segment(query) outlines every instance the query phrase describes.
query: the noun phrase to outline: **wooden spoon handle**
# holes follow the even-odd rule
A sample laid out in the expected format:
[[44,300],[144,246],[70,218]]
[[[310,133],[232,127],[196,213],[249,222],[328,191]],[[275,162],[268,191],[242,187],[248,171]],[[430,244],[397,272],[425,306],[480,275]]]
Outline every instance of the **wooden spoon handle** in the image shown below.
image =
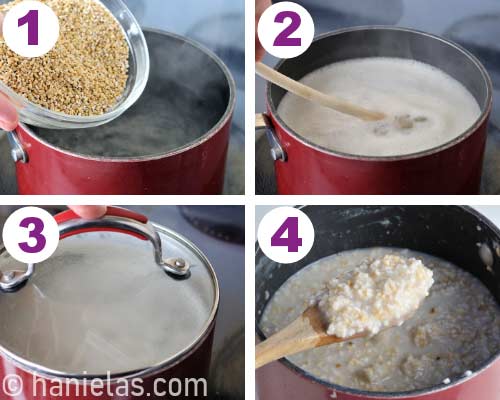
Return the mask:
[[286,356],[292,355],[312,348],[340,342],[347,340],[326,334],[322,323],[319,318],[319,312],[316,307],[310,307],[300,316],[284,329],[278,332],[256,346],[256,369],[266,364]]
[[379,120],[385,118],[385,114],[379,112],[368,110],[362,107],[357,106],[335,96],[325,94],[288,77],[260,62],[256,62],[256,73],[263,78],[283,88],[292,93],[304,98],[340,112],[346,114],[368,121]]
[[315,343],[317,339],[313,336],[308,338],[302,338],[299,340],[292,334],[297,330],[290,331],[291,324],[288,328],[278,332],[266,340],[258,344],[255,349],[255,368],[259,368],[273,361],[279,360],[281,358],[315,347]]
[[315,342],[316,344],[317,339],[316,337],[312,337],[298,341],[293,337],[286,337],[287,332],[280,331],[266,340],[260,343],[256,347],[255,362],[257,368],[284,357],[312,348],[316,347]]

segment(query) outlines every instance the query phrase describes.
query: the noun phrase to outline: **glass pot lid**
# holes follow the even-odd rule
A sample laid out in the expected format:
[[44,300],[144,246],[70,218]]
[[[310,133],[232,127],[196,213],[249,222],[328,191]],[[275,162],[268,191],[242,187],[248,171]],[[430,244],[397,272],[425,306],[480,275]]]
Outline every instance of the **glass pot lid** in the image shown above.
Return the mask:
[[[27,267],[12,259],[2,247],[0,251],[0,268],[4,290],[0,292],[0,350],[24,366],[54,376],[107,376],[123,376],[167,364],[188,351],[202,338],[213,320],[218,304],[218,285],[213,271],[208,261],[196,247],[176,233],[148,222],[146,218],[119,208],[111,208],[102,220],[81,220],[70,211],[57,216],[62,239],[55,254],[45,262]],[[4,284],[17,280],[22,284],[10,289]],[[138,240],[148,235],[152,236],[146,240]]]

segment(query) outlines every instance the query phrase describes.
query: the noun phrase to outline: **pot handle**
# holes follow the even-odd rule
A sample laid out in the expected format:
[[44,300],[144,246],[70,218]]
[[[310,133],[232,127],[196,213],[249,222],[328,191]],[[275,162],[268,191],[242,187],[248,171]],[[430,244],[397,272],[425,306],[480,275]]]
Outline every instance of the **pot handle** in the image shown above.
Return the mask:
[[[159,235],[154,227],[145,216],[119,207],[108,207],[106,214],[101,219],[95,219],[87,220],[80,217],[71,210],[63,212],[54,217],[59,224],[60,240],[83,233],[101,231],[124,233],[135,237],[142,240],[149,240],[153,245],[155,261],[159,267],[169,275],[177,279],[187,279],[190,275],[190,266],[188,262],[181,258],[163,258],[162,243]],[[29,264],[26,272],[20,272],[0,273],[0,291],[9,292],[15,291],[21,288],[30,278],[34,273],[36,264]]]
[[263,129],[265,130],[266,136],[270,146],[270,154],[274,161],[287,162],[287,155],[276,134],[270,118],[265,114],[256,114],[256,131]]
[[10,132],[7,132],[7,136],[9,143],[11,147],[11,156],[14,162],[28,163],[29,159],[28,155],[26,151],[21,143],[17,134],[14,130]]

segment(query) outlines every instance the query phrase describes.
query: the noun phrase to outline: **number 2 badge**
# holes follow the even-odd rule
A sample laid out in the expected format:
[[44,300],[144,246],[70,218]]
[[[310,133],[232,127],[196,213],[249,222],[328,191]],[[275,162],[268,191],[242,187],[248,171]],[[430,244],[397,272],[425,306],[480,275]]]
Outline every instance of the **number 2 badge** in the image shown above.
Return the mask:
[[268,53],[279,58],[294,58],[305,52],[311,44],[315,33],[314,23],[310,14],[304,7],[292,2],[281,2],[271,6],[264,12],[259,21],[258,26],[258,34],[261,44]]

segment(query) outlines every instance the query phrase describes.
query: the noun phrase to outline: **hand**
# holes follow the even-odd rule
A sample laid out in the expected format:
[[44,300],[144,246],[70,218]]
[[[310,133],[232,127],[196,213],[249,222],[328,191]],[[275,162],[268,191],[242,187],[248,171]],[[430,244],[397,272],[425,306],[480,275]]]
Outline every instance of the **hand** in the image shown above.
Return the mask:
[[[7,131],[11,131],[15,129],[19,123],[18,114],[16,109],[9,99],[4,95],[0,93],[0,128]],[[3,23],[4,15],[0,13],[0,33],[2,28]]]
[[84,219],[95,219],[100,218],[106,214],[107,208],[106,206],[68,206],[71,210]]
[[257,29],[258,23],[260,18],[266,9],[272,5],[272,0],[256,0],[256,4],[255,27],[256,32],[255,41],[255,55],[256,61],[261,61],[265,54],[265,51],[260,42],[258,38]]

